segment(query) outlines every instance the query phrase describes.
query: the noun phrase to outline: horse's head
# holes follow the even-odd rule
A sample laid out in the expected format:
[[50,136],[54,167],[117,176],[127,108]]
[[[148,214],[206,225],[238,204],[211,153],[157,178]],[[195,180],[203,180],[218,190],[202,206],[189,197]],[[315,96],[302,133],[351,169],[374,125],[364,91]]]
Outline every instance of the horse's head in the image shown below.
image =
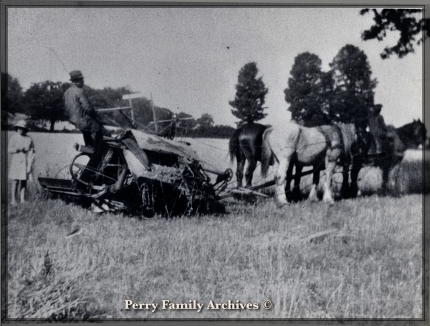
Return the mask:
[[411,131],[412,129],[411,135],[413,139],[417,146],[417,147],[420,145],[424,145],[427,138],[427,130],[424,123],[419,120],[421,119],[416,120],[414,119],[411,125],[412,125]]

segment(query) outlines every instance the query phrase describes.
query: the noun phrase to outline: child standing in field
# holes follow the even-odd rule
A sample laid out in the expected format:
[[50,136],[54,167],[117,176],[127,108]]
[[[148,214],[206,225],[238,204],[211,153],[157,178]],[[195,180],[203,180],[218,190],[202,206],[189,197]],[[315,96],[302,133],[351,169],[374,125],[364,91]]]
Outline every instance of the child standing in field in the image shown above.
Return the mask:
[[21,203],[25,202],[25,195],[27,183],[31,173],[35,155],[35,149],[33,141],[31,137],[27,135],[28,129],[26,122],[21,119],[15,126],[17,133],[10,138],[8,149],[8,153],[12,155],[8,178],[12,180],[12,195],[11,204],[16,206],[17,202],[16,197],[17,190],[19,190],[20,198]]

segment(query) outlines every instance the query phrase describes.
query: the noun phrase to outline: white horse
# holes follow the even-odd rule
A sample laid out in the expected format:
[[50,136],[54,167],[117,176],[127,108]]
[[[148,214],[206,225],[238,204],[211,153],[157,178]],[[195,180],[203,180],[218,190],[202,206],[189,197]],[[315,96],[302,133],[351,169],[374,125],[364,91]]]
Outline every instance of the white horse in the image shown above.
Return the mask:
[[300,180],[300,174],[303,167],[308,166],[313,166],[313,182],[309,197],[310,201],[318,201],[317,190],[321,170],[325,169],[326,177],[324,185],[324,190],[323,201],[330,204],[334,203],[331,187],[332,176],[336,165],[339,158],[346,157],[345,153],[350,153],[350,147],[356,136],[355,128],[353,124],[341,125],[328,125],[310,128],[301,126],[294,123],[290,123],[283,129],[277,129],[271,128],[267,129],[263,135],[262,154],[262,175],[266,177],[269,166],[269,160],[272,154],[276,155],[275,172],[275,202],[280,208],[288,203],[285,192],[285,185],[286,181],[291,182],[287,178],[287,170],[291,164],[295,164],[297,180]]

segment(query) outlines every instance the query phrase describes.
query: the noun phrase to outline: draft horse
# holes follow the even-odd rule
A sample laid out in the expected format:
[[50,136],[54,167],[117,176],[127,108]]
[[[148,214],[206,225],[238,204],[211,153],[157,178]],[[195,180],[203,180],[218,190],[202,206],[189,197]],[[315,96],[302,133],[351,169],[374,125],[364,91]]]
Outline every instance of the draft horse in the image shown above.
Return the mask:
[[[361,165],[358,160],[353,160],[354,146],[357,142],[357,134],[355,126],[351,124],[327,125],[308,128],[291,122],[283,130],[270,128],[263,133],[262,148],[262,176],[267,175],[271,156],[274,155],[276,159],[275,170],[275,201],[279,208],[288,203],[285,189],[289,190],[293,166],[297,167],[294,178],[295,190],[299,187],[302,169],[306,166],[313,166],[313,182],[309,197],[310,201],[318,201],[316,192],[320,177],[320,171],[325,169],[326,177],[324,188],[323,202],[334,204],[331,187],[332,178],[335,166],[339,160],[343,162],[344,168],[344,179],[343,188],[347,188],[349,167],[352,161],[354,174],[358,176],[358,172]],[[357,188],[356,177],[352,188]]]
[[[268,127],[264,125],[256,123],[247,123],[236,129],[229,141],[229,152],[232,163],[235,157],[236,158],[237,164],[236,175],[238,188],[242,187],[243,173],[246,162],[247,160],[248,162],[247,168],[245,174],[246,187],[248,188],[252,186],[252,182],[253,174],[259,160],[261,163],[262,141],[263,134],[267,129]],[[268,157],[268,164],[273,164],[274,160],[273,157]]]
[[[420,145],[424,145],[427,138],[427,130],[423,122],[414,119],[412,122],[398,128],[389,125],[386,138],[382,145],[383,153],[379,155],[375,155],[375,143],[374,136],[370,134],[371,141],[371,145],[369,150],[369,154],[366,161],[369,165],[373,165],[380,168],[382,171],[382,185],[381,194],[386,195],[389,191],[389,176],[392,171],[398,172],[405,153],[407,149],[417,149]],[[394,186],[397,186],[395,179],[394,181]]]
[[[335,164],[342,166],[342,175],[341,198],[353,198],[357,196],[358,192],[358,175],[363,165],[368,151],[372,143],[369,137],[366,137],[366,132],[352,124],[339,123],[331,126],[327,126],[315,127],[325,134],[327,141],[330,142],[329,136],[325,130],[335,130],[336,140],[340,145],[341,152]],[[286,195],[288,201],[300,201],[302,198],[300,190],[300,182],[301,178],[304,174],[301,172],[304,166],[302,162],[296,160],[292,160],[287,169],[286,186]],[[313,184],[317,185],[319,182],[320,173],[325,167],[325,163],[322,162],[312,170],[306,173],[313,172]],[[291,191],[292,172],[294,167],[296,168],[296,173],[294,176],[294,184],[293,191]],[[316,200],[316,197],[310,196],[310,200]],[[351,176],[351,184],[349,181],[349,176]]]

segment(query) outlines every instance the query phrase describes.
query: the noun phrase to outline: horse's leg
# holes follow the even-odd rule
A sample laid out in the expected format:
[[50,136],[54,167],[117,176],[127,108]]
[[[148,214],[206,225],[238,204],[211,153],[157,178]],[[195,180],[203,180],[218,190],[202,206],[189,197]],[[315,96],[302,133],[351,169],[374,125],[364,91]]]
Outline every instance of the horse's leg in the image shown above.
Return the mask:
[[294,166],[293,162],[291,160],[288,166],[286,178],[286,183],[285,190],[287,201],[290,202],[292,201],[291,182],[292,180],[292,173]]
[[343,163],[343,168],[342,175],[343,177],[341,191],[341,197],[344,198],[348,198],[351,196],[349,184],[349,173],[350,163],[350,159],[348,156]]
[[252,186],[252,182],[253,174],[256,168],[257,162],[254,156],[253,158],[248,158],[248,164],[245,175],[246,185],[247,188],[249,188]]
[[329,204],[334,204],[334,202],[331,189],[331,185],[333,173],[336,163],[337,158],[339,157],[340,151],[336,149],[332,150],[328,150],[326,156],[325,160],[325,164],[326,180],[324,186],[324,192],[323,201]]
[[286,179],[287,169],[291,160],[292,152],[288,151],[284,154],[278,156],[279,163],[275,173],[275,193],[274,197],[276,205],[279,207],[281,207],[288,204],[286,197],[285,190],[285,185]]
[[317,187],[319,183],[320,175],[320,170],[318,166],[313,166],[313,180],[310,192],[308,198],[311,202],[318,202],[319,200],[317,194]]
[[358,176],[360,171],[363,164],[363,160],[361,158],[359,159],[353,159],[351,171],[351,178],[350,193],[350,197],[352,198],[356,198],[358,194]]
[[380,195],[385,196],[388,194],[389,176],[389,174],[390,170],[388,166],[384,166],[384,167],[382,170],[382,187]]
[[294,186],[292,194],[293,200],[294,201],[299,201],[303,198],[301,198],[300,184],[301,178],[301,174],[303,167],[301,164],[296,164],[296,167],[294,179]]
[[[391,161],[391,164],[389,169],[388,170],[388,175],[390,175],[391,173],[392,179],[392,191],[390,191],[390,194],[397,197],[401,195],[402,191],[402,187],[400,179],[399,181],[400,164],[403,158],[403,157],[398,156],[394,155],[394,157]],[[387,183],[388,184],[389,180]]]
[[237,158],[237,171],[236,169],[237,184],[238,188],[242,187],[243,172],[245,164],[245,157],[242,155],[238,155]]
[[380,166],[382,170],[382,185],[379,195],[384,196],[386,196],[388,193],[389,175],[390,171],[390,167],[391,165],[387,158],[384,158]]
[[392,193],[391,191],[392,196],[397,197],[401,196],[403,190],[402,187],[401,181],[399,180],[400,164],[395,164],[391,169],[390,174],[391,172],[392,178]]

